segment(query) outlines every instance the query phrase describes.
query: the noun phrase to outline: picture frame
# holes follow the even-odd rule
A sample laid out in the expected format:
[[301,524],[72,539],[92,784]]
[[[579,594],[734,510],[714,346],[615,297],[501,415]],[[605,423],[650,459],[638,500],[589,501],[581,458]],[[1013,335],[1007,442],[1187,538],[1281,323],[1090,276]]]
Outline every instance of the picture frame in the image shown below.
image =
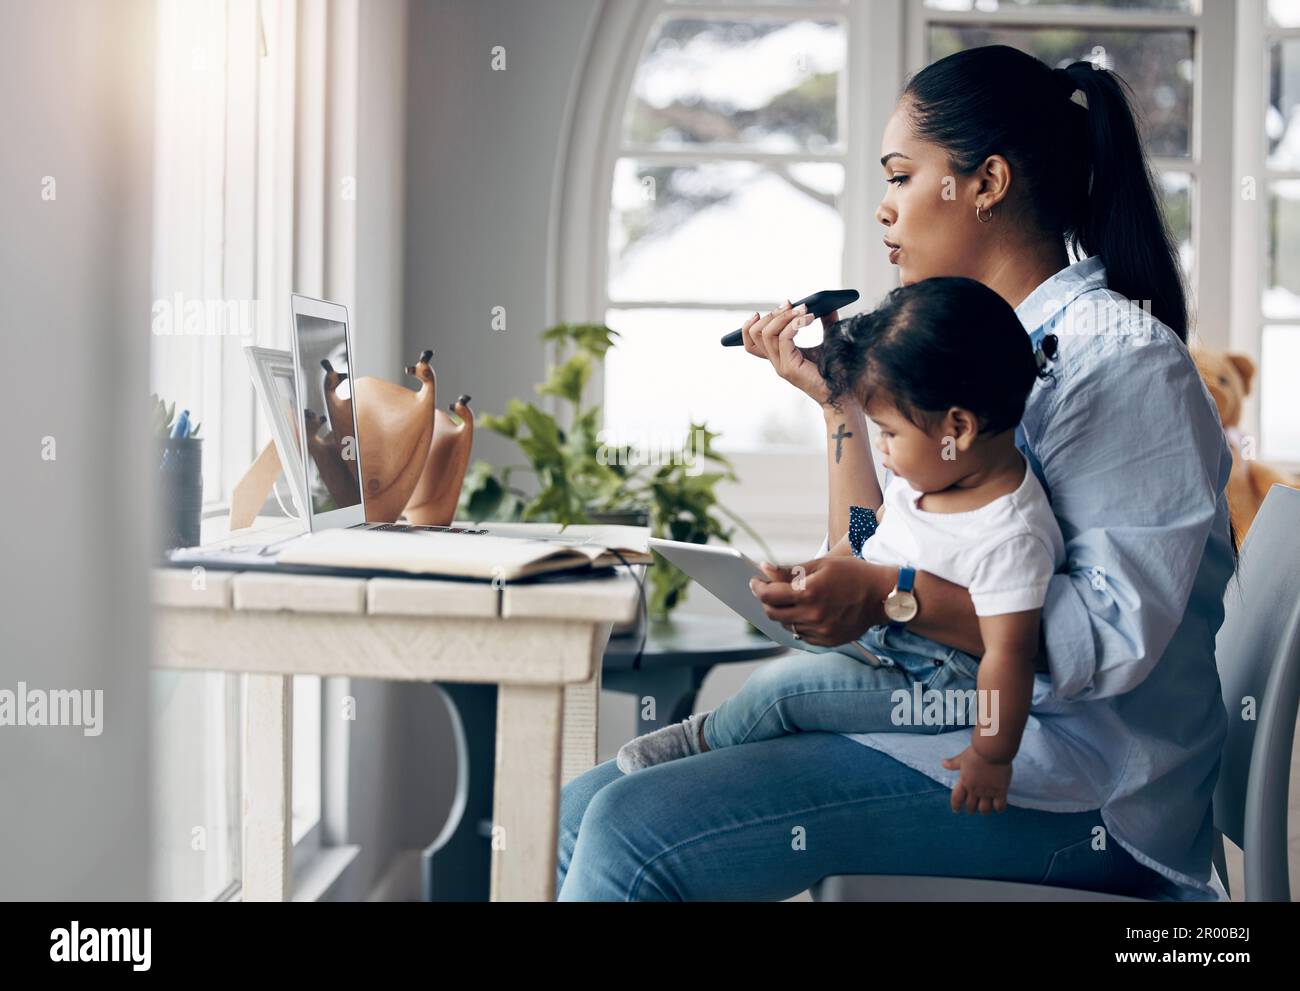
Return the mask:
[[303,461],[301,429],[294,412],[297,408],[294,362],[291,351],[248,345],[244,351],[258,398],[269,425],[283,472],[288,482],[297,519],[306,520],[309,505]]

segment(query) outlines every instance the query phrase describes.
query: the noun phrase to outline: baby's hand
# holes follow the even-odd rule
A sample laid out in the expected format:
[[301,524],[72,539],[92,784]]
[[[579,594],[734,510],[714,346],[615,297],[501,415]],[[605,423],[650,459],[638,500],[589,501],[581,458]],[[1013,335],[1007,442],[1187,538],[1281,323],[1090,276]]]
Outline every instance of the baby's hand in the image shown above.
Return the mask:
[[959,811],[964,804],[969,815],[977,811],[985,815],[991,811],[1004,812],[1006,808],[1006,798],[1012,774],[1012,766],[1010,762],[1003,764],[990,762],[983,757],[971,746],[955,757],[943,759],[942,765],[946,768],[960,771],[960,777],[952,792],[951,808],[954,813]]

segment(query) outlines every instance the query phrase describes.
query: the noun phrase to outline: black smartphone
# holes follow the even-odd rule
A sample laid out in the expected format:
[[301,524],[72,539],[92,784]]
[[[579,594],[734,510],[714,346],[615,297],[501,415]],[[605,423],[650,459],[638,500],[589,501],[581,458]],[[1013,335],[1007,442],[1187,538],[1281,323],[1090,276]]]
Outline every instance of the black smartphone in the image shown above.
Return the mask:
[[[809,314],[817,319],[859,300],[859,294],[856,290],[846,289],[844,290],[823,290],[792,302],[791,309],[796,308],[801,305],[807,305]],[[720,338],[723,347],[743,346],[743,330],[739,328]]]

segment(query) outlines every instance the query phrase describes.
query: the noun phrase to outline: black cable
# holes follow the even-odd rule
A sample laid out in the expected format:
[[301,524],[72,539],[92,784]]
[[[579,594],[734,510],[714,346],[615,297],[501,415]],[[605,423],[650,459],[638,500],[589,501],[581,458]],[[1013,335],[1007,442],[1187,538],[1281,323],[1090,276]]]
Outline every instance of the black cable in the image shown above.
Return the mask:
[[641,619],[641,636],[637,651],[633,659],[632,670],[639,671],[641,659],[647,641],[648,631],[648,609],[645,596],[644,579],[633,570],[634,566],[629,563],[617,549],[610,548],[611,551],[629,571],[637,582],[639,591],[639,608]]

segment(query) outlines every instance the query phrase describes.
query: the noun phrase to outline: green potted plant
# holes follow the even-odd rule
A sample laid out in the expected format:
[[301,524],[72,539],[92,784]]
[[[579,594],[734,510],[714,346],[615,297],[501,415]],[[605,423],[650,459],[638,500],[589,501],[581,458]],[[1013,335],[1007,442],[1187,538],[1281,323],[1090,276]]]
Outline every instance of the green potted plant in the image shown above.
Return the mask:
[[[536,389],[540,396],[554,396],[562,404],[564,422],[530,402],[512,398],[502,415],[480,414],[477,425],[514,441],[528,464],[496,467],[480,460],[471,466],[462,489],[458,518],[476,521],[540,521],[564,523],[625,522],[649,525],[654,536],[705,544],[712,537],[729,543],[734,533],[725,518],[753,537],[771,555],[765,543],[746,523],[717,500],[717,483],[737,478],[729,461],[712,446],[718,435],[701,424],[691,423],[689,442],[666,456],[646,457],[628,445],[612,446],[601,441],[601,406],[582,404],[587,384],[619,334],[601,324],[559,324],[544,331],[541,339],[556,346],[558,362]],[[685,599],[690,579],[657,554],[649,575],[650,590],[648,610],[653,618],[664,618]],[[535,477],[537,493],[531,495],[516,483],[520,471]]]

